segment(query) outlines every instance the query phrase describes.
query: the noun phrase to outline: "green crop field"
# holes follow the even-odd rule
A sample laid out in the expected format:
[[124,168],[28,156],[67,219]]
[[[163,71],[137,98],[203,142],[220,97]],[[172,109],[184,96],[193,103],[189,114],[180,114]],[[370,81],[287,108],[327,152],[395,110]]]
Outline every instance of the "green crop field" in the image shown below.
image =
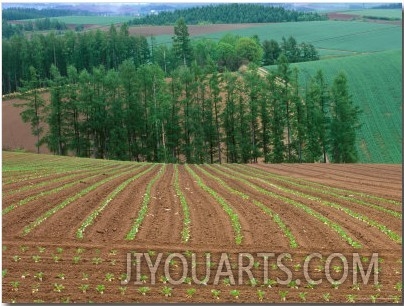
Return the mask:
[[[290,65],[298,68],[300,72],[300,81],[303,88],[308,77],[314,75],[318,69],[322,69],[330,85],[334,76],[342,70],[347,74],[354,103],[363,110],[360,119],[362,126],[358,132],[357,143],[360,163],[402,163],[402,53],[402,49],[383,52],[331,59],[313,62],[300,63]],[[274,70],[274,66],[268,68]]]
[[340,12],[340,13],[357,15],[362,16],[368,16],[386,18],[398,19],[402,19],[402,10],[398,9],[368,9],[364,10],[352,10]]
[[270,24],[227,32],[218,32],[201,36],[219,40],[224,34],[229,33],[242,36],[252,36],[257,34],[261,41],[268,39],[274,39],[281,42],[282,37],[294,36],[298,42],[304,41],[313,44],[315,47],[333,51],[337,53],[341,51],[362,52],[371,52],[388,50],[401,48],[402,44],[401,34],[402,32],[401,26],[361,22],[329,21],[318,21],[314,22],[282,23],[274,24]]
[[[62,16],[64,17],[50,18],[52,19],[56,19],[67,24],[76,24],[74,25],[87,24],[105,26],[107,26],[113,24],[126,22],[133,19],[135,17],[125,16]],[[29,20],[25,20],[23,21],[27,21]],[[33,21],[34,19],[30,20]]]

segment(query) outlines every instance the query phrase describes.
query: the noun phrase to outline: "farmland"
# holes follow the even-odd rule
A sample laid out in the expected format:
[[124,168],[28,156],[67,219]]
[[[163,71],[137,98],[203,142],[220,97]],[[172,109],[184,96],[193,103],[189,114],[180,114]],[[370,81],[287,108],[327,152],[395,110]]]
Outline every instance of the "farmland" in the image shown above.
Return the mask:
[[[3,254],[3,302],[159,302],[281,302],[348,302],[401,302],[402,255],[401,251],[402,213],[402,165],[333,165],[329,164],[275,165],[182,165],[123,162],[9,152],[3,152]],[[203,256],[209,253],[213,260],[209,267],[213,275],[218,268],[217,262],[222,252],[226,252],[235,270],[239,252],[260,253],[291,253],[282,261],[293,273],[293,279],[286,284],[276,283],[275,278],[286,279],[285,273],[269,258],[270,281],[262,282],[265,264],[262,257],[257,257],[252,269],[254,280],[244,275],[244,282],[232,285],[230,277],[221,277],[219,283],[215,284],[212,277],[205,285],[199,285],[188,276],[182,284],[174,285],[166,282],[162,269],[157,270],[155,285],[150,283],[146,262],[134,263],[133,270],[138,266],[142,269],[141,284],[134,285],[134,276],[127,286],[121,283],[127,276],[127,253],[142,253],[154,262],[160,252],[166,257],[178,252],[188,260],[193,252],[198,255],[197,275],[200,280],[205,271]],[[340,252],[351,265],[354,253],[359,253],[365,269],[373,253],[378,253],[377,283],[373,283],[373,275],[368,283],[353,284],[351,266],[346,281],[340,284],[328,282],[324,276],[325,260],[333,252]],[[303,267],[308,255],[316,252],[324,255],[324,261],[313,259],[308,267],[312,279],[324,278],[322,284],[314,285],[303,280]],[[174,280],[181,279],[183,265],[175,256],[167,265]],[[336,260],[328,264],[333,279],[341,279],[343,262]]]
[[341,12],[341,13],[348,14],[357,15],[365,17],[370,17],[368,16],[374,17],[385,18],[398,19],[402,19],[402,11],[399,9],[368,9],[366,10],[350,10]]
[[[56,19],[60,22],[66,23],[68,25],[92,25],[109,26],[112,24],[114,24],[126,22],[134,18],[130,16],[62,16],[64,17],[59,17],[51,18],[51,20]],[[36,19],[31,19],[33,20],[16,21],[19,22],[26,22],[33,21]]]

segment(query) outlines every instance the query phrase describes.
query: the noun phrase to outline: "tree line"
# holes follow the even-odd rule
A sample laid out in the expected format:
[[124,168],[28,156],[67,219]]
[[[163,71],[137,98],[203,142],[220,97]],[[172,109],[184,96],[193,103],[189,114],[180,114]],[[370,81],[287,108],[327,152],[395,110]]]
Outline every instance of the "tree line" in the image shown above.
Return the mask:
[[357,158],[355,143],[359,109],[352,104],[346,76],[342,74],[336,76],[331,86],[327,85],[321,71],[310,79],[305,90],[298,86],[298,70],[291,70],[285,56],[281,55],[276,71],[263,76],[256,65],[251,64],[248,69],[237,72],[218,73],[218,67],[213,62],[202,70],[195,62],[189,67],[182,65],[177,68],[170,79],[165,78],[164,73],[160,67],[154,64],[144,64],[137,68],[131,60],[126,60],[116,69],[107,70],[101,65],[90,72],[84,69],[80,71],[69,65],[67,77],[63,77],[55,66],[51,65],[51,77],[49,81],[50,99],[46,102],[39,91],[40,83],[34,67],[30,67],[30,78],[25,82],[22,91],[25,101],[21,115],[24,121],[31,123],[32,131],[38,138],[37,145],[46,144],[52,153],[61,155],[72,154],[83,157],[158,162],[216,163],[220,162],[239,163],[256,162],[261,159],[270,163],[291,162],[355,162]]
[[140,18],[136,18],[130,21],[130,25],[173,25],[178,19],[183,18],[187,24],[196,24],[207,23],[214,24],[253,23],[284,22],[311,21],[326,20],[328,16],[309,12],[300,12],[293,10],[288,10],[280,6],[258,4],[240,3],[232,4],[220,4],[189,8],[187,9],[161,12],[156,15],[150,15]]

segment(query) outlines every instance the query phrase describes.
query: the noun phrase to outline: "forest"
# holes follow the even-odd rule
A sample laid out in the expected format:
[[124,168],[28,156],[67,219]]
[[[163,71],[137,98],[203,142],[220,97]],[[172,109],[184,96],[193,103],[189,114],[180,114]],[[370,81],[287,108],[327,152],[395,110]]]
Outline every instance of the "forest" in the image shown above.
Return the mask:
[[224,23],[228,24],[237,23],[257,23],[280,22],[312,21],[323,20],[327,19],[326,15],[321,15],[317,13],[300,12],[292,10],[288,10],[278,6],[247,3],[235,3],[231,4],[210,5],[169,12],[162,12],[157,15],[150,15],[140,18],[133,19],[129,24],[132,25],[173,25],[178,19],[183,18],[187,24],[197,24],[208,23],[217,24]]
[[[37,136],[37,145],[46,144],[51,151],[60,155],[72,154],[85,157],[156,162],[219,163],[223,162],[236,163],[256,162],[260,159],[266,162],[355,162],[357,158],[355,140],[360,110],[353,105],[348,89],[347,77],[343,74],[336,75],[333,84],[326,84],[321,71],[302,89],[298,83],[298,70],[290,70],[285,43],[281,44],[281,52],[276,61],[278,69],[273,73],[266,73],[258,69],[264,50],[254,37],[237,37],[230,35],[223,37],[225,47],[234,47],[237,64],[229,68],[228,52],[220,52],[220,44],[207,40],[191,42],[185,22],[182,18],[175,24],[172,46],[148,46],[146,38],[129,36],[126,26],[121,27],[119,33],[112,25],[105,41],[100,31],[77,34],[73,32],[60,38],[50,35],[42,37],[52,42],[44,45],[48,47],[42,54],[36,53],[24,72],[24,79],[18,87],[25,101],[21,115],[23,120],[31,124],[32,133]],[[49,101],[45,101],[41,92],[45,85],[50,91]],[[81,41],[80,48],[88,47],[77,54],[76,38]],[[65,45],[59,45],[61,39],[67,39]],[[96,42],[103,42],[105,47],[97,46]],[[42,64],[49,63],[49,68]]]

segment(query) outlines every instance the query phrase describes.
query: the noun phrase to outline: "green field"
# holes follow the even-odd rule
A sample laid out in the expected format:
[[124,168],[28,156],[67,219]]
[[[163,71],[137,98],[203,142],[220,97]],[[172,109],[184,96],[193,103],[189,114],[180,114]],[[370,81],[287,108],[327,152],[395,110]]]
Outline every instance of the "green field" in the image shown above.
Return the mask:
[[[268,24],[256,27],[231,31],[234,35],[249,36],[258,35],[261,41],[268,39],[273,39],[280,41],[284,37],[294,36],[298,42],[304,41],[312,44],[316,47],[333,51],[337,54],[341,51],[362,52],[371,52],[388,50],[401,48],[402,44],[402,40],[401,35],[402,31],[401,26],[361,22],[329,21],[317,21],[315,22],[281,23],[275,24]],[[216,39],[220,39],[225,34],[230,32],[218,32],[201,36]]]
[[357,15],[362,16],[368,16],[385,18],[398,19],[402,19],[402,10],[398,9],[368,9],[364,10],[352,10],[340,12],[340,13]]
[[313,62],[300,63],[290,65],[298,68],[300,72],[300,82],[304,89],[307,77],[314,75],[318,69],[322,69],[329,84],[331,84],[335,75],[343,70],[347,75],[354,103],[360,107],[363,112],[360,117],[362,126],[358,133],[357,144],[360,163],[402,163],[402,157],[402,49],[384,52],[331,59]]
[[[73,24],[77,25],[86,24],[106,26],[113,24],[126,22],[133,19],[135,17],[127,16],[74,16],[62,16],[64,17],[50,18],[52,19],[56,19],[67,24]],[[29,20],[25,20],[23,21],[27,21]],[[34,18],[33,20],[30,21],[34,21]]]

